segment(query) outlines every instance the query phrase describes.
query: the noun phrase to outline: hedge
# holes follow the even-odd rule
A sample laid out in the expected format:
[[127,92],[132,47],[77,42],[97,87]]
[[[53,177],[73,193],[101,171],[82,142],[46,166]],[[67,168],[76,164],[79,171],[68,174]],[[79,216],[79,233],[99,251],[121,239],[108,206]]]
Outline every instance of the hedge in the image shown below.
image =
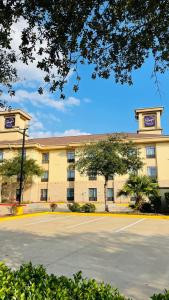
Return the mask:
[[[0,263],[0,300],[125,300],[129,299],[119,293],[118,289],[113,288],[110,284],[98,283],[96,280],[83,278],[81,272],[79,272],[72,277],[74,278],[70,278],[63,276],[56,276],[52,274],[47,274],[46,270],[42,265],[34,266],[30,263],[22,265],[19,270],[12,270],[2,263]],[[169,292],[166,291],[163,295],[161,294],[152,296],[151,299],[156,300],[169,300]]]

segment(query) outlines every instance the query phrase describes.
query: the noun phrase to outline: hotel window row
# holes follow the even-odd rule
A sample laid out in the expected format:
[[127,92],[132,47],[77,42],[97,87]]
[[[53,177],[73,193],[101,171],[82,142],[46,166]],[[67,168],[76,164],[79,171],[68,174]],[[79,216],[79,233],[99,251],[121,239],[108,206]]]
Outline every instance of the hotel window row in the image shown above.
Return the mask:
[[[146,158],[155,158],[156,156],[156,151],[155,146],[146,146]],[[75,151],[71,150],[73,151],[68,151],[67,154],[67,162],[71,163],[75,162]],[[42,161],[43,165],[45,163],[49,163],[49,152],[45,152],[43,153],[42,154]],[[90,174],[90,176],[89,176],[91,179],[88,180],[96,180],[91,177],[95,178],[97,176]],[[0,161],[3,160],[3,151],[0,151],[1,152],[0,155]],[[1,158],[2,156],[2,160]]]
[[[91,201],[97,201],[97,188],[89,188],[88,191],[88,200]],[[67,201],[74,201],[74,188],[67,188]],[[107,201],[114,201],[114,189],[112,188],[107,188]],[[48,199],[48,189],[41,189],[40,200],[43,201],[47,201]]]

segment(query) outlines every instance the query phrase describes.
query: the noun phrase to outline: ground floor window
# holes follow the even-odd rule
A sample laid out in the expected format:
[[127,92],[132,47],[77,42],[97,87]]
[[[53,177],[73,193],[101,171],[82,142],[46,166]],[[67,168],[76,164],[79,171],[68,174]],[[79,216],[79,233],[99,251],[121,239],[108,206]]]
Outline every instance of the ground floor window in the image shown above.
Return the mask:
[[67,188],[67,201],[74,201],[74,188]]
[[47,201],[48,194],[48,190],[46,189],[41,189],[41,193],[40,198],[41,201]]
[[97,189],[95,188],[89,188],[89,201],[97,201]]
[[112,188],[107,188],[107,200],[110,201],[114,201],[114,189]]
[[157,168],[154,166],[149,166],[151,167],[147,167],[147,175],[151,177],[152,178],[156,178],[157,176]]

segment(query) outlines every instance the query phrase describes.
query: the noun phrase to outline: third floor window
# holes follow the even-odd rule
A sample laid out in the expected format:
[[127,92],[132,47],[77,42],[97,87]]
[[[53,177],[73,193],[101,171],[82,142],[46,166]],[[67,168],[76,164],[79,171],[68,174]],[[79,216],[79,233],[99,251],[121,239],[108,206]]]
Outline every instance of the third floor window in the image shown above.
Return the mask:
[[67,154],[67,162],[74,162],[75,160],[75,152],[73,151],[68,151]]
[[48,163],[49,161],[49,154],[47,151],[46,153],[42,153],[42,163]]
[[147,146],[146,149],[146,158],[155,158],[156,153],[155,152],[155,146]]

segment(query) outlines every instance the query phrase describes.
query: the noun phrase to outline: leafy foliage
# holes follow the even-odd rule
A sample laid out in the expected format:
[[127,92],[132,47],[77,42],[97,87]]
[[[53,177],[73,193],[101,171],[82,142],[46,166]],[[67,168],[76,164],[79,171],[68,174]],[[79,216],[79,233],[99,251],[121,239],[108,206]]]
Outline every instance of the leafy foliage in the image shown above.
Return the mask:
[[146,200],[147,196],[148,198],[152,196],[157,196],[159,195],[159,191],[158,184],[155,182],[149,177],[145,175],[139,175],[141,176],[134,175],[130,175],[129,179],[127,181],[121,191],[119,191],[118,196],[131,196],[135,198],[136,200],[136,207],[139,208],[139,206]]
[[96,208],[96,206],[92,203],[85,203],[85,204],[81,206],[81,211],[83,212],[90,213],[95,212]]
[[[59,88],[61,92],[61,97],[64,98],[62,91],[70,70],[73,70],[76,75],[76,81],[73,88],[77,92],[80,79],[78,72],[78,64],[93,64],[93,70],[91,76],[94,80],[97,76],[108,79],[113,72],[116,82],[132,84],[131,74],[133,70],[141,67],[147,58],[151,55],[154,59],[154,66],[153,73],[160,72],[164,72],[169,66],[169,33],[168,29],[169,23],[169,2],[162,0],[146,0],[142,1],[130,0],[121,0],[117,1],[103,0],[91,0],[87,1],[69,0],[64,1],[60,0],[56,1],[51,0],[45,1],[25,0],[27,1],[13,0],[7,1],[1,1],[0,12],[1,27],[0,42],[0,83],[7,84],[16,79],[17,75],[14,63],[20,60],[26,64],[33,61],[38,56],[37,68],[43,70],[46,74],[43,80],[49,85],[49,89],[52,93]],[[19,47],[21,55],[17,55],[11,45],[11,32],[13,23],[17,22],[18,20],[22,20],[25,25],[22,31],[22,41]],[[43,87],[39,87],[39,93],[43,93]],[[53,71],[56,66],[57,72]]]
[[[19,176],[21,167],[21,156],[19,155],[17,156],[12,158],[7,160],[7,159],[3,161],[0,165],[0,175],[4,176],[8,178],[15,176]],[[43,171],[41,168],[34,159],[30,158],[26,158],[24,161],[23,166],[24,181],[26,181],[32,178],[32,176],[41,176]]]
[[77,154],[78,159],[75,165],[78,171],[82,174],[88,175],[89,174],[94,174],[103,176],[105,181],[104,189],[105,205],[105,210],[107,210],[106,199],[106,188],[109,177],[113,177],[116,175],[124,175],[130,171],[135,172],[142,167],[143,163],[139,157],[139,152],[131,141],[127,141],[125,137],[122,138],[116,135],[110,137],[106,139],[93,144],[87,145]]
[[140,212],[147,213],[153,212],[152,211],[151,203],[149,202],[143,202],[139,205],[139,208]]
[[68,207],[70,211],[75,212],[87,212],[85,213],[95,212],[96,208],[94,204],[90,203],[86,203],[83,205],[82,206],[78,203],[74,203],[72,204],[68,204]]
[[80,204],[76,203],[71,203],[73,204],[68,204],[68,207],[70,211],[75,212],[80,212],[81,210]]
[[7,300],[7,299],[24,300],[30,300],[34,299],[39,300],[53,300],[51,299],[60,300],[81,300],[85,299],[92,300],[128,300],[124,296],[120,295],[119,291],[108,284],[100,283],[93,279],[87,279],[83,278],[81,272],[79,272],[72,277],[74,278],[68,278],[64,276],[58,277],[52,274],[49,276],[43,266],[34,266],[30,263],[21,266],[19,270],[13,271],[1,263],[0,266],[0,299]]
[[153,300],[169,300],[169,291],[166,290],[162,295],[162,293],[158,294],[154,294],[151,298]]
[[[21,156],[19,155],[9,159],[3,160],[0,165],[0,174],[2,177],[2,196],[7,202],[15,200],[16,196],[16,190],[19,186],[18,178],[19,179],[20,178],[21,164]],[[31,183],[33,175],[34,176],[41,176],[43,171],[42,169],[33,158],[26,158],[25,160],[24,158],[23,169],[23,190]]]
[[132,142],[128,142],[125,137],[120,137],[117,135],[113,136],[110,136],[106,139],[93,144],[87,145],[77,154],[78,161],[75,165],[78,171],[82,174],[88,175],[89,173],[103,176],[107,181],[109,177],[114,177],[116,174],[121,175],[125,174],[130,171],[134,172],[141,168],[143,164],[139,156],[138,151]]
[[158,195],[153,195],[149,197],[149,200],[151,204],[152,210],[152,211],[156,213],[161,211],[162,204],[161,201],[161,196],[157,194]]

